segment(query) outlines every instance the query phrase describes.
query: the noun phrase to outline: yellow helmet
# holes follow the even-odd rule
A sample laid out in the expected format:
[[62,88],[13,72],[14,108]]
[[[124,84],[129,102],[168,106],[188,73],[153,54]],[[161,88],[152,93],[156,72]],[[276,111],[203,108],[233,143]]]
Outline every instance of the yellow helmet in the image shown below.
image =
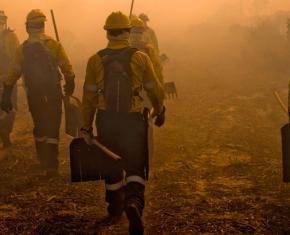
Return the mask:
[[128,29],[132,28],[132,27],[131,23],[129,19],[126,15],[119,11],[120,12],[114,12],[110,14],[106,20],[106,22],[104,28],[105,30],[116,29]]
[[144,23],[140,18],[137,17],[132,20],[131,21],[132,27],[137,28],[144,29],[145,28],[145,24]]
[[42,11],[38,9],[33,9],[35,10],[31,10],[27,16],[26,21],[26,23],[31,23],[44,22],[46,21],[46,17]]
[[0,10],[0,22],[5,24],[7,20],[8,17],[6,15],[4,11]]

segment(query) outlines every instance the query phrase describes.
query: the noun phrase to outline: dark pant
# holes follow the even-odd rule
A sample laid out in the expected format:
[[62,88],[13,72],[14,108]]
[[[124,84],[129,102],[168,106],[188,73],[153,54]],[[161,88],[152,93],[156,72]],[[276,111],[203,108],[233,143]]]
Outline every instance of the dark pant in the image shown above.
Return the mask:
[[61,122],[62,108],[62,100],[60,95],[56,95],[55,99],[49,99],[40,96],[36,97],[28,94],[28,99],[29,107],[32,117],[34,125],[34,129],[33,132],[35,139],[37,154],[37,156],[42,166],[48,169],[58,169],[58,153],[59,135],[59,131]]
[[[107,202],[110,204],[108,210],[110,214],[119,213],[122,211],[123,205],[119,206],[114,206],[114,204],[120,204],[121,190],[125,193],[124,197],[126,203],[130,201],[137,201],[139,205],[140,213],[144,207],[144,197],[146,164],[148,156],[147,137],[147,123],[144,119],[142,113],[118,114],[114,114],[103,111],[99,111],[97,115],[96,122],[99,141],[111,150],[122,157],[122,162],[121,166],[105,178],[107,192],[106,195]],[[113,197],[114,194],[119,196]],[[120,201],[117,203],[114,201]],[[113,200],[109,199],[116,198]]]
[[[17,89],[18,88],[14,87],[12,95],[12,101],[14,110],[7,115],[6,114],[4,111],[0,110],[0,137],[4,145],[9,144],[10,142],[10,133],[12,132],[15,119],[15,111],[17,108]],[[0,84],[0,102],[1,100],[3,89],[3,84]]]

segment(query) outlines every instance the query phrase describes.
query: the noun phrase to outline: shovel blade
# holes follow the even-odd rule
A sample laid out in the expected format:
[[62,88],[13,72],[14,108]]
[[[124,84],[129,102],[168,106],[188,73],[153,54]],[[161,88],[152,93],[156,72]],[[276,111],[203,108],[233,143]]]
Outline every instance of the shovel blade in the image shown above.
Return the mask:
[[70,147],[70,157],[71,179],[72,182],[79,182],[94,181],[103,179],[107,176],[121,167],[121,161],[117,161],[107,156],[102,149],[95,145],[87,145],[85,141],[81,138],[76,138],[71,142]]
[[283,182],[288,183],[290,183],[290,125],[289,123],[287,124],[281,128],[282,142],[282,154],[283,172]]
[[70,97],[66,96],[65,98],[64,96],[65,117],[65,133],[73,137],[79,137],[80,130],[82,121],[81,120],[81,103],[79,99],[75,97]]

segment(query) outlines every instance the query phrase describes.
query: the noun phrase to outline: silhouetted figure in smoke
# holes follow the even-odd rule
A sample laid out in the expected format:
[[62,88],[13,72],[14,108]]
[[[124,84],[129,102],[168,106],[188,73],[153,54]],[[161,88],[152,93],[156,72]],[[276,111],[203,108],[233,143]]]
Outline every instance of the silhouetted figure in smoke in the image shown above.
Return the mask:
[[65,85],[64,90],[67,95],[72,95],[74,88],[74,74],[71,65],[61,44],[45,34],[45,26],[46,16],[39,10],[33,10],[27,15],[26,25],[26,29],[29,35],[28,39],[21,45],[17,51],[15,61],[7,78],[4,82],[5,84],[1,106],[3,111],[10,112],[13,106],[11,102],[11,94],[13,87],[18,79],[23,75],[27,93],[28,104],[32,117],[34,125],[34,129],[33,133],[35,138],[35,142],[38,160],[42,169],[46,170],[48,178],[57,175],[58,163],[59,130],[61,121],[62,105],[62,96],[60,68],[65,80]]
[[[144,22],[138,17],[136,16],[132,19],[131,20],[132,24],[132,28],[130,34],[130,45],[135,48],[147,54],[151,60],[152,64],[153,64],[154,70],[158,78],[161,85],[163,86],[164,81],[163,80],[162,66],[158,52],[152,45],[147,42],[145,36],[144,38],[145,31],[146,31]],[[149,156],[151,160],[153,157],[153,125],[152,120],[150,117],[148,120],[148,126],[149,126],[148,130],[149,152]],[[142,91],[142,97],[144,100],[144,113],[148,113],[152,109],[152,105],[145,91]]]
[[[19,43],[18,39],[15,33],[11,30],[7,28],[7,17],[4,12],[0,10],[0,98],[3,92],[4,86],[3,82],[4,78],[8,73],[9,67],[11,67],[12,61]],[[0,139],[2,142],[4,148],[11,146],[10,134],[12,131],[15,118],[15,111],[11,112],[8,114],[5,112],[0,110]],[[12,99],[12,103],[16,109],[17,97],[16,86],[13,90]]]
[[144,34],[145,40],[147,43],[152,45],[157,51],[159,54],[159,47],[158,40],[156,34],[153,29],[148,26],[148,23],[150,20],[148,16],[145,14],[143,13],[139,15],[139,18],[144,22],[145,26],[145,30]]

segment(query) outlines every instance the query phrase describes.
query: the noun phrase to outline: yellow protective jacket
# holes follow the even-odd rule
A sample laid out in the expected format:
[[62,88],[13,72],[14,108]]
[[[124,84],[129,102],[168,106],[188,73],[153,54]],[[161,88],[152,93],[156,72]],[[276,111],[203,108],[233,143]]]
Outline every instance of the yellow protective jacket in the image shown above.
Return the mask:
[[[19,45],[19,43],[18,39],[16,35],[12,30],[8,29],[7,29],[0,33],[0,62],[1,60],[0,69],[0,77],[6,75],[7,75],[8,72],[10,67],[11,67],[12,61],[15,55],[17,49]],[[1,82],[1,78],[0,80]]]
[[[101,58],[98,54],[94,54],[89,60],[87,66],[82,103],[83,125],[84,129],[91,129],[94,118],[97,109],[101,110],[105,110],[105,106],[104,97],[102,93],[97,92],[98,89],[103,89],[104,85],[104,69]],[[132,90],[141,90],[145,89],[154,108],[157,113],[161,112],[163,107],[163,101],[164,95],[162,87],[156,75],[150,58],[143,52],[137,51],[132,57],[131,63],[132,75]],[[143,99],[139,96],[132,96],[132,104],[130,112],[142,112],[143,106]],[[107,48],[114,49],[121,49],[129,46],[128,40],[116,41],[110,40]]]
[[[58,66],[63,74],[66,81],[72,79],[74,79],[75,76],[73,71],[72,66],[62,46],[60,43],[48,36],[43,33],[34,33],[29,35],[28,42],[43,42],[51,56]],[[23,75],[23,69],[22,67],[24,58],[23,53],[23,44],[21,44],[17,50],[16,53],[11,69],[9,71],[8,75],[5,79],[5,81],[4,81],[6,85],[14,85],[19,78]],[[24,82],[26,78],[24,76]]]
[[148,44],[147,44],[142,48],[143,47],[137,48],[141,50],[147,54],[151,60],[152,63],[156,74],[159,80],[162,85],[164,84],[163,69],[160,59],[160,57],[156,49],[150,45]]
[[159,79],[159,80],[162,84],[162,85],[164,84],[163,69],[160,58],[158,51],[155,48],[148,45],[148,55],[150,58],[154,66],[155,70],[156,73]]
[[158,40],[156,34],[153,29],[147,26],[145,28],[144,36],[146,43],[152,45],[156,50],[159,55],[159,45]]

